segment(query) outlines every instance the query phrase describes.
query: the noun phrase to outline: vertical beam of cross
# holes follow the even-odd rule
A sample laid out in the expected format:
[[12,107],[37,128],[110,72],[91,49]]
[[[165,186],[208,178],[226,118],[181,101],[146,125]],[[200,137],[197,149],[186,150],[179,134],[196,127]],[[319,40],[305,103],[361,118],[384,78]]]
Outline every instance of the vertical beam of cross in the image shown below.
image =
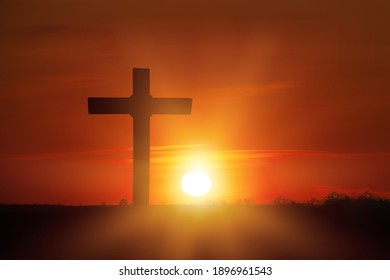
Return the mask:
[[138,202],[144,205],[149,203],[149,183],[150,175],[149,177],[150,167],[150,117],[152,113],[149,107],[151,102],[150,89],[150,81],[149,70],[139,70],[133,69],[133,95],[131,98],[133,103],[136,104],[131,113],[133,120],[133,202],[134,206]]
[[88,108],[89,114],[130,114],[133,118],[133,206],[145,206],[149,205],[149,184],[150,162],[150,117],[154,114],[190,114],[192,106],[192,99],[188,98],[155,98],[150,95],[150,74],[149,69],[139,68],[133,68],[133,95],[128,98],[88,98]]

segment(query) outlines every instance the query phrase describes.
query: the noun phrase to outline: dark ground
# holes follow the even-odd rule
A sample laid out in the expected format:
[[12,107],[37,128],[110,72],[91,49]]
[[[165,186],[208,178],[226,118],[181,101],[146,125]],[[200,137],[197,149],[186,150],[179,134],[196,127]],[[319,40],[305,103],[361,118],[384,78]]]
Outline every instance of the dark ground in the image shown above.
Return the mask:
[[320,206],[289,205],[267,206],[154,206],[145,211],[140,211],[129,206],[85,206],[81,207],[51,206],[0,206],[0,259],[7,259],[390,259],[390,203],[350,203]]

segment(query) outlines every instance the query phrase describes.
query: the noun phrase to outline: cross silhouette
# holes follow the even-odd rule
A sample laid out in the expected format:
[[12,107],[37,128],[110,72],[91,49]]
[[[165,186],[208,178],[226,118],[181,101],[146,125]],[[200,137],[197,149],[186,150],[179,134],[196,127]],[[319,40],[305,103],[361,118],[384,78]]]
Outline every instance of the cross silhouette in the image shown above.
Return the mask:
[[88,110],[89,114],[130,114],[133,118],[133,206],[145,206],[149,205],[149,190],[150,156],[150,116],[154,114],[190,114],[192,106],[192,98],[155,98],[150,95],[150,74],[149,69],[139,68],[133,68],[133,95],[128,98],[88,98]]

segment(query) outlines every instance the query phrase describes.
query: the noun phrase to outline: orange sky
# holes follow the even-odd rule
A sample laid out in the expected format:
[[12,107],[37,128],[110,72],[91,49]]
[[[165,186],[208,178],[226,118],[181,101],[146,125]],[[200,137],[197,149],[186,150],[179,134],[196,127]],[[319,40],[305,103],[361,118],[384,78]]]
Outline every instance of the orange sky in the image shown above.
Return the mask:
[[[151,94],[160,97],[193,97],[193,114],[186,116],[152,116],[152,130],[151,203],[200,203],[207,199],[234,202],[246,199],[259,203],[268,202],[279,195],[299,201],[322,196],[333,190],[353,195],[368,189],[380,195],[390,195],[390,98],[389,94],[390,52],[389,5],[387,1],[282,1],[84,1],[0,1],[0,93],[1,136],[0,141],[0,203],[117,204],[122,196],[131,199],[132,119],[128,116],[93,116],[87,114],[87,97],[125,97],[131,95],[132,85],[131,68],[136,67],[151,68]],[[213,178],[213,190],[205,199],[192,200],[181,193],[179,182],[182,175],[195,166],[202,168]]]

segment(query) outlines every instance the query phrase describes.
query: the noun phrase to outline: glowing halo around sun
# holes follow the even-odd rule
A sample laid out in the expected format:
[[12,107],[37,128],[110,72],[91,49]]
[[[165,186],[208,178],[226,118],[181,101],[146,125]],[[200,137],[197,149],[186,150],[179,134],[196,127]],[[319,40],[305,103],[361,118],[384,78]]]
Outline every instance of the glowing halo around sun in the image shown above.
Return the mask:
[[211,180],[210,178],[205,172],[197,170],[195,170],[187,173],[183,176],[181,182],[182,190],[187,194],[191,196],[195,196],[197,197],[205,195],[210,191],[211,187]]

